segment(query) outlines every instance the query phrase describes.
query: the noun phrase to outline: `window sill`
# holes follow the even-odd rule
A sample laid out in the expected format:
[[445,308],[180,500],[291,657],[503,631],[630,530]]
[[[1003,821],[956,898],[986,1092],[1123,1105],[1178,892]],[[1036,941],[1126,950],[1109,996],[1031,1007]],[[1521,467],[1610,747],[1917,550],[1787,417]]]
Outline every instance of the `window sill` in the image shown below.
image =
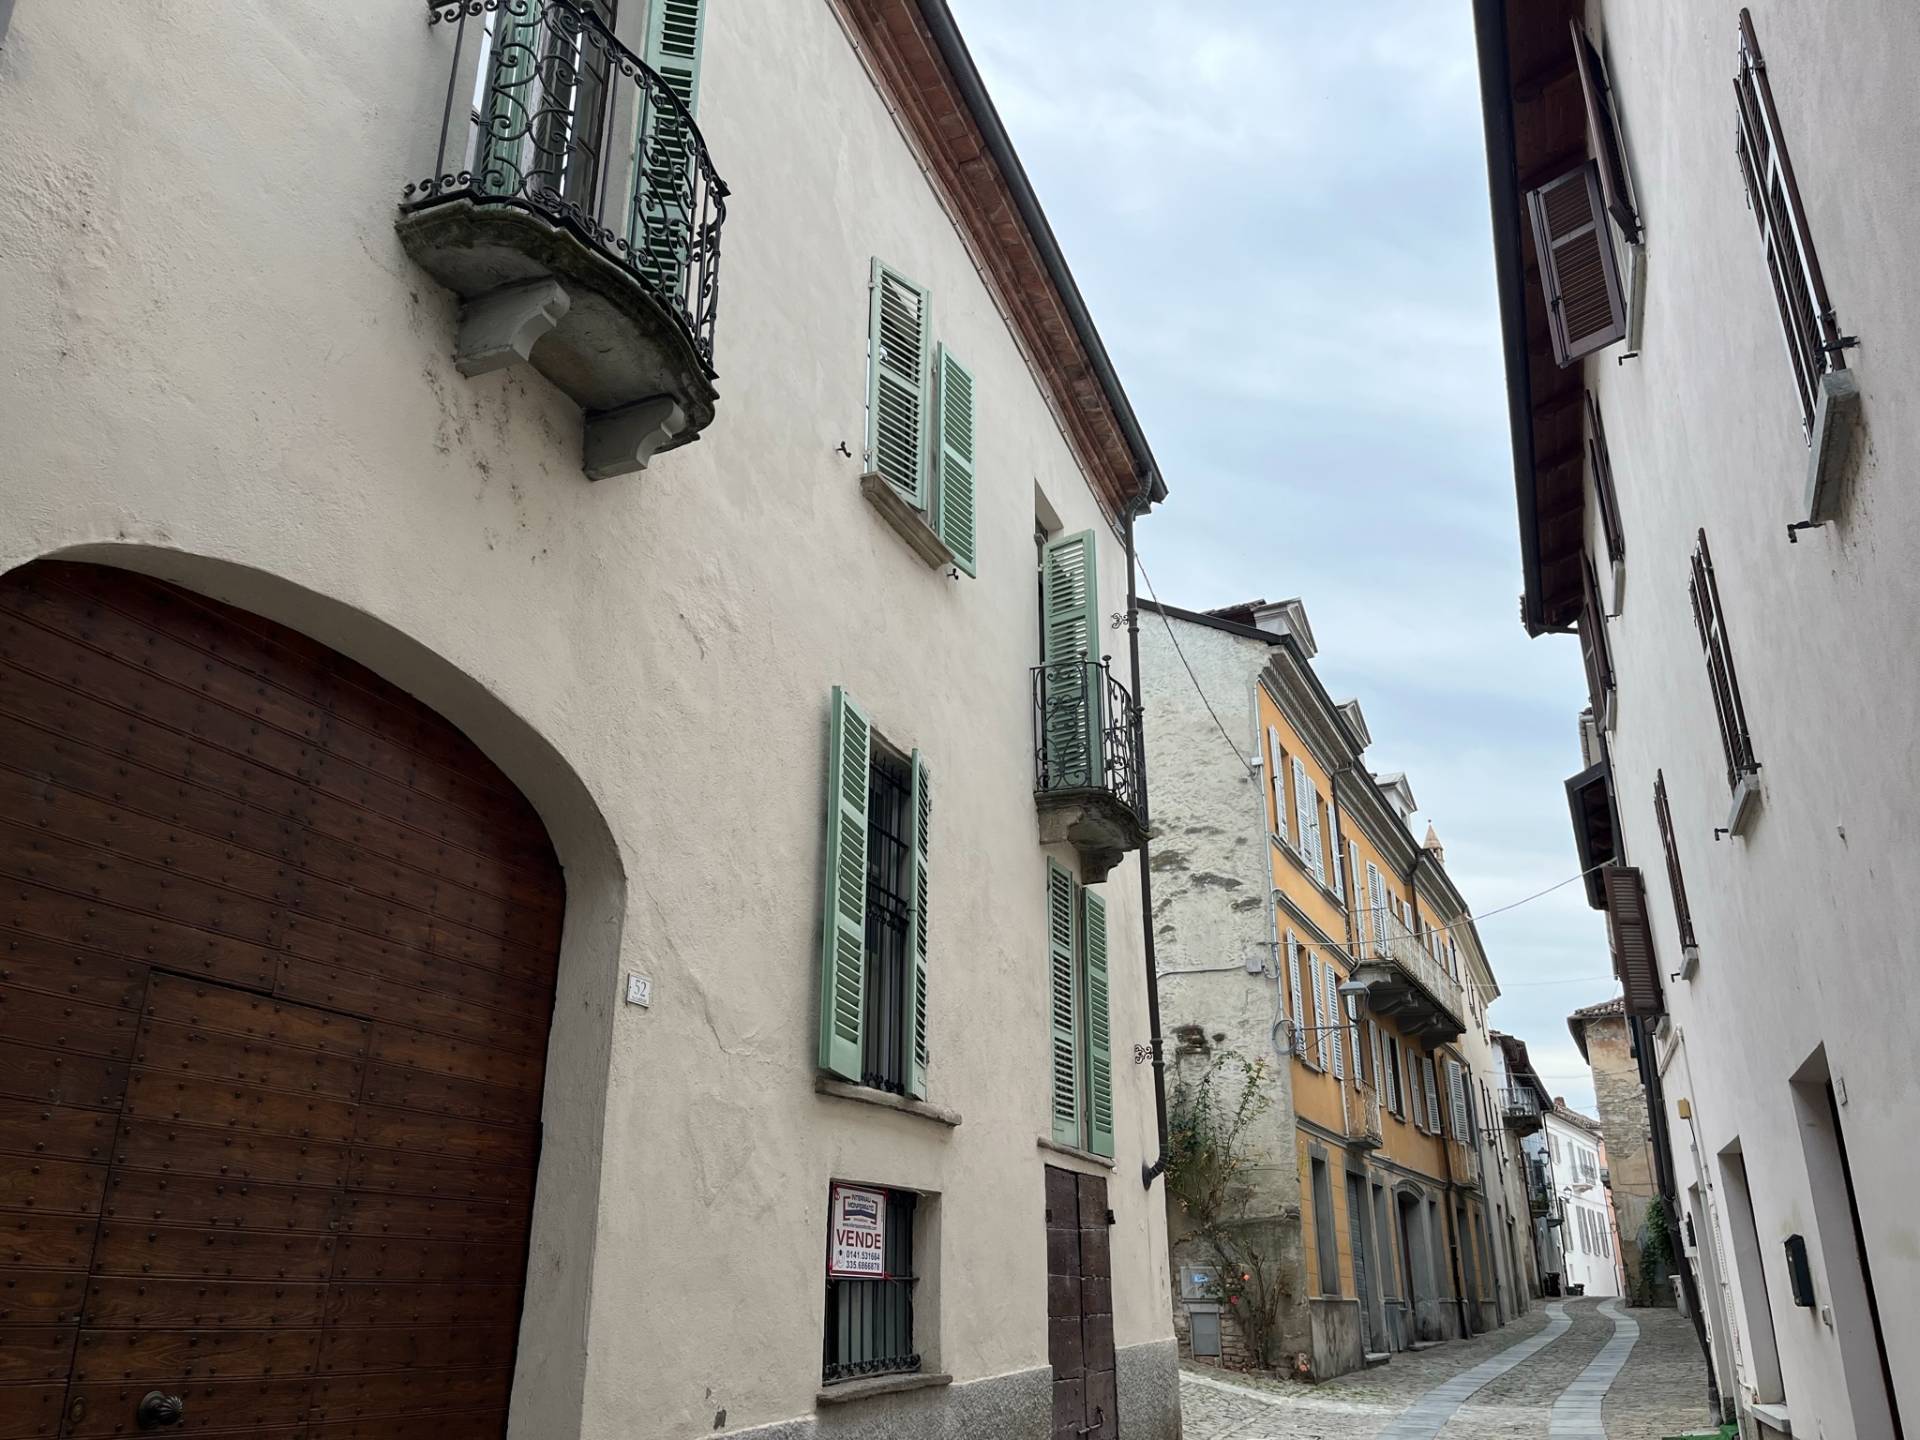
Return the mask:
[[1783,1436],[1791,1436],[1793,1432],[1791,1417],[1788,1407],[1783,1404],[1756,1403],[1749,1404],[1750,1412],[1758,1423],[1768,1430]]
[[1064,1145],[1045,1136],[1036,1137],[1037,1148],[1111,1171],[1117,1169],[1115,1160],[1077,1147]]
[[1842,506],[1845,486],[1841,483],[1850,459],[1859,422],[1860,391],[1851,371],[1842,369],[1823,373],[1809,445],[1810,452],[1806,494],[1807,523],[1822,525],[1836,518]]
[[1761,798],[1760,780],[1756,772],[1750,771],[1741,775],[1733,790],[1726,828],[1730,834],[1737,837],[1745,835],[1759,814]]
[[956,567],[955,557],[930,524],[926,516],[901,494],[897,488],[876,472],[862,474],[860,482],[862,493],[886,521],[931,568]]
[[819,1094],[870,1105],[927,1120],[948,1128],[959,1127],[963,1118],[957,1111],[865,1086],[856,1085],[818,1074],[814,1087]]
[[1626,577],[1626,567],[1624,559],[1617,557],[1612,560],[1611,569],[1611,590],[1608,611],[1610,617],[1616,618],[1623,612]]
[[1322,898],[1331,903],[1344,914],[1347,908],[1344,897],[1330,887],[1322,878],[1315,876],[1309,863],[1290,842],[1269,830],[1269,841],[1282,852],[1299,872],[1320,892]]
[[821,1388],[816,1395],[816,1406],[839,1405],[870,1398],[950,1385],[953,1381],[952,1374],[915,1372],[842,1382]]

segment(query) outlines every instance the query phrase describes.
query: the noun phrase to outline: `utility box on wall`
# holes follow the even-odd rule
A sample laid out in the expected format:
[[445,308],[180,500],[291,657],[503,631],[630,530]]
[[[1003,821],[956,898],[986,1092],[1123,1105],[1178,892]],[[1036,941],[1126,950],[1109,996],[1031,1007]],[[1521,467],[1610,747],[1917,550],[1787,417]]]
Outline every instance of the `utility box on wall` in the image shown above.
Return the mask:
[[1218,1359],[1221,1355],[1221,1321],[1220,1308],[1217,1304],[1203,1303],[1188,1303],[1190,1348],[1194,1357]]

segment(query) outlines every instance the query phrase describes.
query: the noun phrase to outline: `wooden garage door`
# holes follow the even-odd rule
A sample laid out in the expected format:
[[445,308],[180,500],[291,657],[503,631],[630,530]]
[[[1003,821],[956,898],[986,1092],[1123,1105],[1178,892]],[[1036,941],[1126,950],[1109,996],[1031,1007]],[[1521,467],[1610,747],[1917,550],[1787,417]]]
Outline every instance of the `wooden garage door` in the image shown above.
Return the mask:
[[451,725],[367,671],[297,634],[170,586],[111,569],[40,562],[0,579],[0,1438],[131,1434],[149,1392],[178,1397],[184,1410],[171,1433],[329,1440],[502,1435],[512,1372],[538,1143],[542,1076],[563,904],[561,874],[539,819],[501,774]]

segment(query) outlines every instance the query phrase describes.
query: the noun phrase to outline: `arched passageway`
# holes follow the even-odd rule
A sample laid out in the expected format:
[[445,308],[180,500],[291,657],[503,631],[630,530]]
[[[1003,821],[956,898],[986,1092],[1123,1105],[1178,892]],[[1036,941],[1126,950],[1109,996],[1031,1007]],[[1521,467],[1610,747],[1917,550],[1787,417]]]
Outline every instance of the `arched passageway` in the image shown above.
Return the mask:
[[296,632],[167,583],[117,569],[43,560],[0,577],[0,1291],[16,1359],[0,1389],[0,1435],[92,1436],[130,1431],[150,1393],[178,1397],[196,1434],[380,1436],[503,1434],[513,1376],[565,889],[547,832],[529,802],[456,727],[372,672]]

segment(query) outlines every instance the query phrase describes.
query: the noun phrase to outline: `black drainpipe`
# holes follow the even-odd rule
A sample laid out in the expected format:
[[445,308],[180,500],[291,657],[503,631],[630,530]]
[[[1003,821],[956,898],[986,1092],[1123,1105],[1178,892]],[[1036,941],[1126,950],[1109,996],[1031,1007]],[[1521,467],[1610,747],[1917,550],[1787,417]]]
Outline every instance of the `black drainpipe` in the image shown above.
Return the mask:
[[[1146,989],[1148,1006],[1150,1061],[1152,1068],[1159,1154],[1142,1172],[1143,1188],[1151,1188],[1154,1179],[1165,1171],[1169,1158],[1169,1125],[1158,983],[1149,841],[1144,838],[1139,848],[1139,862]],[[1146,750],[1144,732],[1135,553],[1135,521],[1153,501],[1153,475],[1147,471],[1141,478],[1142,489],[1124,516],[1124,544],[1127,568],[1127,602],[1126,621],[1129,634],[1133,740],[1140,778],[1141,822],[1146,827],[1149,817]]]

